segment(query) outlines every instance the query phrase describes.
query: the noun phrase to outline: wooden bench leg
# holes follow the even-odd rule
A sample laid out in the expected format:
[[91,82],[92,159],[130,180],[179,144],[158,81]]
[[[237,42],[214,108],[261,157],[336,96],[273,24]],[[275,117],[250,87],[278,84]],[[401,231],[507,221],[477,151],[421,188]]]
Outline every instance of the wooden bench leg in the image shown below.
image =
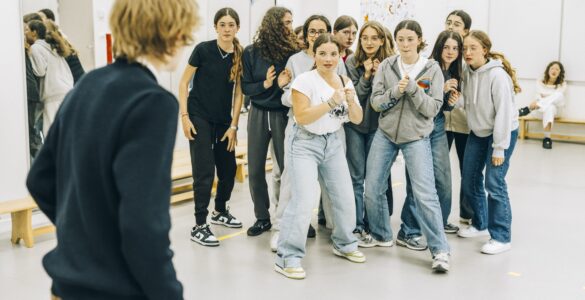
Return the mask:
[[239,164],[237,165],[236,174],[236,178],[235,176],[236,181],[240,182],[241,183],[245,181],[246,174],[245,173],[245,165],[243,164]]
[[34,239],[32,227],[32,209],[27,209],[29,210],[25,210],[11,213],[12,225],[12,233],[11,242],[16,245],[22,238],[26,247],[31,248],[34,246]]
[[526,121],[524,119],[520,119],[519,122],[519,138],[522,140],[526,139],[525,138],[525,133],[527,128],[526,127]]

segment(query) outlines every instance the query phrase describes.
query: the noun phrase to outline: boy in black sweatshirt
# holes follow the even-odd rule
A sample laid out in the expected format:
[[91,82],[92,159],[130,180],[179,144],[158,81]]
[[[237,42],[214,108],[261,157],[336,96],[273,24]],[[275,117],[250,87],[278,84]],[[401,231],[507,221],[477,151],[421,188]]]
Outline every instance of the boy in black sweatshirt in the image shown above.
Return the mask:
[[[182,286],[176,277],[168,233],[170,229],[169,201],[171,186],[170,172],[177,125],[178,105],[175,97],[158,84],[155,75],[158,71],[170,71],[176,67],[175,57],[180,56],[180,48],[191,41],[191,33],[198,22],[197,9],[194,3],[188,0],[117,0],[113,6],[110,21],[117,58],[115,63],[86,74],[66,97],[47,136],[46,142],[34,163],[27,178],[27,185],[32,196],[57,229],[58,245],[43,258],[43,265],[53,281],[52,294],[63,299],[183,299]],[[159,24],[136,33],[125,31],[125,27],[148,28],[143,24]]]

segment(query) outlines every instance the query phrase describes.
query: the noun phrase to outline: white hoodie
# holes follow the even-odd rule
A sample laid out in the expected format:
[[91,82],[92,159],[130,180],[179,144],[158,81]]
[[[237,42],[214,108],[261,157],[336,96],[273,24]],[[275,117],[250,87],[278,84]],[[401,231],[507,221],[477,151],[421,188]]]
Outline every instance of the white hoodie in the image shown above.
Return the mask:
[[34,74],[41,78],[40,93],[42,102],[62,101],[66,94],[73,88],[74,80],[70,69],[65,59],[57,54],[45,40],[37,39],[30,49],[30,58]]
[[492,157],[504,158],[504,150],[510,146],[511,132],[518,128],[518,111],[515,109],[513,84],[511,79],[504,69],[501,61],[497,60],[489,60],[486,64],[476,70],[472,70],[468,65],[464,66],[464,80],[462,92],[465,103],[465,110],[467,115],[469,128],[477,137],[486,137],[493,134],[493,150]]

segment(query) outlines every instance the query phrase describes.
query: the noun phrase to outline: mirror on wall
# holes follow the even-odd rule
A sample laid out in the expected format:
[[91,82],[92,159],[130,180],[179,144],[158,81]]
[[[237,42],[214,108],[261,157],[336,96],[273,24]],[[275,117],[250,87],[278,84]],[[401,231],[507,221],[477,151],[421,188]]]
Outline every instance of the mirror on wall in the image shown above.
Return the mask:
[[[36,156],[42,145],[47,132],[51,125],[59,107],[65,96],[73,87],[76,82],[82,77],[86,70],[85,66],[94,64],[89,63],[87,50],[93,48],[85,41],[73,38],[85,35],[94,37],[83,32],[87,27],[91,28],[91,20],[75,15],[75,28],[81,28],[70,35],[60,23],[68,23],[68,18],[59,18],[67,8],[75,9],[84,1],[88,6],[88,12],[92,13],[91,1],[21,0],[21,7],[25,58],[27,102],[27,114],[29,133],[29,148],[31,160]],[[88,20],[88,24],[83,24],[84,19]],[[64,26],[70,28],[73,26]]]

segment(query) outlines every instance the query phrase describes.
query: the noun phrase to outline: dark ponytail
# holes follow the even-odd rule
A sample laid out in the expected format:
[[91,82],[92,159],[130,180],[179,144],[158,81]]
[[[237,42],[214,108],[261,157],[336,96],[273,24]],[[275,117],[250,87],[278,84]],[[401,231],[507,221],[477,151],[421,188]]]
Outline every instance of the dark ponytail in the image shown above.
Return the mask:
[[[233,44],[234,48],[233,57],[233,65],[230,72],[230,81],[236,83],[242,74],[242,58],[243,48],[240,43],[238,38],[234,36]],[[225,7],[217,11],[214,17],[214,25],[216,26],[220,19],[225,16],[231,16],[235,21],[239,29],[240,21],[238,13],[233,9],[229,7]]]

